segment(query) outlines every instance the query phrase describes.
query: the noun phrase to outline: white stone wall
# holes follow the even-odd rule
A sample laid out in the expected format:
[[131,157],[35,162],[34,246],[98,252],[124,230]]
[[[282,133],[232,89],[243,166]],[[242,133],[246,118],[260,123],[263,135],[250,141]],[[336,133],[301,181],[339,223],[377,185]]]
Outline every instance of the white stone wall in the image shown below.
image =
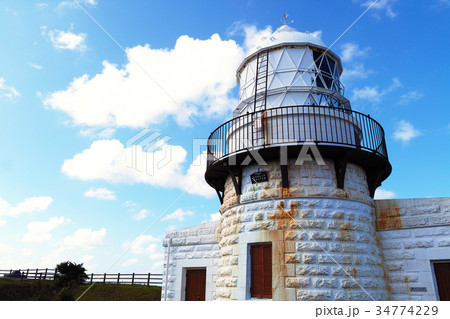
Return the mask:
[[[379,200],[373,201],[368,194],[364,171],[351,163],[347,170],[344,191],[336,188],[332,161],[326,161],[327,167],[318,167],[312,163],[289,169],[290,189],[281,188],[281,174],[276,164],[263,168],[269,172],[269,183],[251,184],[250,175],[258,170],[257,166],[249,167],[243,172],[243,193],[239,196],[235,194],[231,180],[227,181],[225,198],[220,210],[222,215],[221,221],[204,224],[167,233],[164,243],[166,261],[168,239],[172,240],[169,267],[168,300],[184,300],[185,272],[187,268],[207,268],[206,300],[249,300],[249,243],[271,242],[273,253],[273,300],[371,300],[371,296],[378,300],[438,300],[432,262],[442,260],[450,261],[450,198]],[[355,278],[369,295],[364,292],[349,276]],[[163,282],[162,301],[165,295]]]
[[224,202],[220,209],[221,215],[220,256],[218,260],[217,298],[225,300],[243,300],[250,299],[249,244],[272,242],[272,300],[378,300],[386,300],[388,296],[382,264],[382,258],[375,232],[375,215],[372,200],[369,195],[364,169],[352,164],[348,165],[345,181],[345,190],[337,189],[333,162],[326,159],[326,166],[320,166],[315,163],[305,163],[301,167],[291,162],[289,166],[290,189],[282,189],[281,184],[281,173],[276,161],[261,168],[269,174],[269,182],[255,184],[251,184],[250,175],[260,169],[257,165],[247,167],[243,170],[242,195],[236,195],[232,182],[227,179]]
[[[384,265],[389,283],[392,300],[438,300],[438,296],[433,269],[433,261],[445,260],[450,261],[450,198],[424,198],[422,199],[409,199],[379,200],[375,201],[377,216],[377,228],[385,261]],[[418,287],[425,288],[427,292],[416,292],[410,290]]]
[[186,269],[191,268],[206,268],[206,300],[211,300],[215,299],[215,283],[217,275],[217,271],[216,260],[219,253],[218,244],[219,222],[210,222],[191,227],[170,232],[167,233],[163,245],[165,246],[164,265],[163,279],[161,300],[165,300],[165,292],[166,268],[168,249],[168,242],[171,241],[171,245],[169,257],[168,283],[167,300],[176,301],[184,300],[185,282]]

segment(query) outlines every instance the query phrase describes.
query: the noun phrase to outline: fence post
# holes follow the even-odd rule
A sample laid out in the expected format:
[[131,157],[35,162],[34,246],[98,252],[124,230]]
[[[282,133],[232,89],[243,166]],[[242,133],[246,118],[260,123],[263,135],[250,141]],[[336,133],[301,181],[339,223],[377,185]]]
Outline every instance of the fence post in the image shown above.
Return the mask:
[[104,285],[106,282],[106,273],[104,273],[103,280]]
[[118,273],[117,281],[117,285],[119,285],[120,279],[120,273]]
[[10,269],[10,274],[12,274],[12,269]]
[[24,272],[21,272],[21,284],[23,282]]
[[42,279],[42,273],[38,274],[41,275],[39,277],[39,281],[43,280]]
[[95,274],[91,273],[90,285],[91,284],[93,283],[93,275]]
[[[28,278],[29,273],[29,269],[27,269],[26,275]],[[37,268],[36,271],[38,270]]]
[[38,269],[36,269],[35,276],[35,281],[37,279]]
[[147,285],[148,287],[150,283],[150,279],[151,273],[148,273]]
[[135,272],[134,274],[133,272],[132,277],[132,285],[134,285]]
[[48,269],[49,268],[46,268],[44,278],[44,280],[46,280]]
[[56,281],[57,274],[57,270],[55,267],[54,272],[54,279],[52,280]]

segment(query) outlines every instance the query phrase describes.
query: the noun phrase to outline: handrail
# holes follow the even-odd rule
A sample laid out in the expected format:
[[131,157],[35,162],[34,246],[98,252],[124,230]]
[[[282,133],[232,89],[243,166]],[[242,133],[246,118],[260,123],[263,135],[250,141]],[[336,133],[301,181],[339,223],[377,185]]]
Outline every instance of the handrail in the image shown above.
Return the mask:
[[[163,274],[157,273],[115,273],[111,274],[105,273],[88,273],[85,283],[107,283],[139,285],[156,286],[162,286],[163,278]],[[44,268],[42,269],[20,268],[18,269],[0,270],[0,278],[7,278],[31,281],[35,280],[36,281],[46,280],[51,281],[55,280],[56,269]],[[17,270],[19,274],[14,274]]]
[[387,161],[388,157],[386,147],[384,130],[380,124],[368,115],[352,110],[327,106],[307,105],[298,105],[279,107],[245,114],[234,118],[226,122],[214,130],[208,138],[208,155],[207,167],[223,159],[243,151],[264,148],[277,147],[281,145],[300,145],[308,141],[313,141],[320,145],[331,145],[349,147],[374,153]]

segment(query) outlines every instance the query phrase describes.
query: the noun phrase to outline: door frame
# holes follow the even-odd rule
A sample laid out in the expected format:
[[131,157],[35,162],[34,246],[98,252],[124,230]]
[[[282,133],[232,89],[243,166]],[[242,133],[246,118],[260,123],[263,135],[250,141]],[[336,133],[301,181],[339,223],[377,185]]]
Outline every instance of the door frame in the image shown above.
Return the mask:
[[183,267],[183,271],[182,274],[183,278],[182,283],[183,281],[182,296],[184,302],[186,297],[187,275],[187,271],[190,270],[205,270],[205,301],[207,301],[207,290],[208,282],[207,284],[208,272],[208,267]]
[[430,260],[431,264],[431,270],[433,279],[433,283],[436,297],[437,302],[438,301],[440,301],[440,297],[438,287],[437,280],[435,272],[434,265],[440,263],[450,263],[450,259],[444,259],[440,260]]
[[[273,266],[272,268],[274,255],[273,252],[273,243],[271,242],[254,242],[248,244],[248,255],[247,253],[248,259],[248,282],[247,293],[250,299],[272,300],[273,300]],[[251,256],[251,248],[254,246],[270,246],[271,248],[271,258],[272,262],[271,269],[271,277],[272,287],[271,298],[266,298],[252,297],[251,294],[251,288],[252,276],[251,267],[252,263]]]
[[186,271],[186,269],[206,268],[206,285],[205,300],[208,301],[213,300],[212,296],[215,289],[215,285],[213,281],[213,276],[217,274],[217,268],[213,262],[215,258],[211,259],[194,259],[176,260],[177,265],[176,265],[174,274],[175,278],[175,297],[171,300],[181,301],[185,300]]

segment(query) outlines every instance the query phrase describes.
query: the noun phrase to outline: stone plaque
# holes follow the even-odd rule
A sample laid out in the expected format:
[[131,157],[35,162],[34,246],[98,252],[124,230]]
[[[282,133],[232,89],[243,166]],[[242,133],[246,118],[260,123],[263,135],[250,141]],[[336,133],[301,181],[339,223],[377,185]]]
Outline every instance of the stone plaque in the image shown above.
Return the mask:
[[427,288],[425,287],[410,287],[410,291],[413,292],[427,292]]
[[267,172],[263,171],[260,171],[250,175],[252,184],[260,183],[269,181],[268,180],[268,177]]

